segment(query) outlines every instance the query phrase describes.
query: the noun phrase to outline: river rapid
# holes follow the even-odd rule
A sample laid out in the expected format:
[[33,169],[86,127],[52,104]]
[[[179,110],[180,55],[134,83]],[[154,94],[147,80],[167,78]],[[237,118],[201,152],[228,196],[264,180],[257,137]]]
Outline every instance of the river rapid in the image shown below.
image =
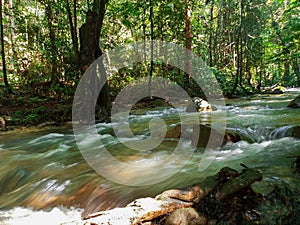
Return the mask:
[[[289,101],[299,94],[300,89],[289,89],[284,94],[276,95],[259,95],[243,98],[226,100],[226,106],[217,106],[217,111],[211,112],[217,116],[225,113],[226,119],[222,118],[222,123],[226,123],[227,129],[236,131],[246,137],[248,141],[242,141],[235,143],[230,143],[220,148],[206,150],[196,149],[183,168],[173,176],[160,182],[146,186],[140,185],[145,180],[155,180],[156,176],[146,176],[137,181],[133,173],[122,174],[131,182],[131,186],[119,184],[109,180],[100,175],[92,169],[83,157],[77,146],[71,126],[33,130],[29,129],[9,132],[0,134],[0,224],[6,225],[43,224],[57,224],[78,219],[82,216],[96,211],[109,209],[119,206],[124,206],[134,199],[147,196],[154,196],[167,189],[185,187],[196,183],[217,172],[224,166],[228,166],[238,170],[242,170],[241,163],[261,171],[263,175],[263,180],[253,185],[255,191],[267,194],[274,185],[283,186],[294,189],[300,189],[299,174],[295,173],[293,168],[294,156],[300,155],[300,139],[288,137],[287,131],[291,126],[300,125],[300,109],[291,109],[286,107]],[[114,157],[120,161],[150,164],[171,154],[178,143],[177,139],[169,138],[165,139],[157,148],[138,152],[124,146],[113,133],[112,124],[101,123],[96,125],[97,130],[101,137],[102,142]],[[148,127],[151,119],[157,117],[163,119],[170,128],[178,123],[178,112],[188,115],[183,106],[176,109],[172,108],[158,108],[147,111],[137,110],[132,112],[130,118],[131,128],[137,137],[122,137],[122,142],[131,142],[150,135]],[[97,150],[96,141],[86,135],[86,145]],[[198,113],[201,122],[209,123],[209,113]],[[165,167],[172,167],[176,168],[176,162],[170,162],[156,171],[163,174]],[[180,147],[186,149],[190,148],[190,140],[184,140]],[[121,128],[125,124],[121,122],[113,125]]]

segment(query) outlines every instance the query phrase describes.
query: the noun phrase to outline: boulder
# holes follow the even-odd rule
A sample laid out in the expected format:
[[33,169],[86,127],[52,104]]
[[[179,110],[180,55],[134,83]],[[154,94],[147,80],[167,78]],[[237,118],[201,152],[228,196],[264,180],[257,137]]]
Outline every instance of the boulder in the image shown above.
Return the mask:
[[[252,199],[256,197],[256,193],[252,190],[251,186],[254,182],[262,180],[262,176],[260,172],[242,165],[245,169],[240,173],[233,169],[226,167],[222,168],[217,174],[206,178],[205,180],[190,187],[185,188],[184,190],[180,189],[167,190],[154,198],[149,197],[137,199],[132,202],[125,207],[121,208],[115,208],[110,210],[94,213],[81,220],[68,222],[61,224],[94,225],[151,225],[157,224],[164,225],[200,225],[209,224],[216,219],[221,219],[225,222],[240,220],[245,217],[247,213],[253,209],[255,201],[249,201],[250,197]],[[243,219],[243,223],[249,221],[248,219]],[[256,220],[251,224],[258,224]]]
[[295,138],[299,138],[300,140],[300,126],[295,126],[293,129],[292,137],[293,136]]
[[294,108],[300,108],[300,95],[297,96],[297,97],[290,102],[287,106],[287,107]]
[[192,129],[190,129],[190,126],[182,126],[179,124],[176,125],[168,128],[168,129],[164,138],[182,138],[190,140],[192,135]]
[[181,125],[178,124],[178,125],[172,127],[168,129],[166,133],[165,138],[180,138],[181,134]]
[[5,121],[4,117],[0,117],[0,127],[2,127],[2,130],[5,131],[6,129],[6,119]]
[[285,126],[274,129],[270,134],[271,139],[278,139],[286,137],[289,137],[300,138],[300,125],[296,125],[292,126]]
[[241,140],[240,136],[236,133],[232,131],[223,131],[215,129],[207,125],[194,125],[192,137],[192,145],[197,147],[208,148],[216,148],[224,146],[226,143],[231,142],[235,143]]
[[203,225],[207,224],[207,220],[205,216],[201,215],[199,215],[197,211],[193,208],[181,208],[183,209],[178,209],[173,212],[169,215],[168,215],[164,225],[179,225],[177,224],[184,225]]
[[193,101],[189,101],[187,105],[186,112],[208,112],[213,111],[216,109],[210,105],[207,101],[201,98],[197,97],[196,97],[191,100]]

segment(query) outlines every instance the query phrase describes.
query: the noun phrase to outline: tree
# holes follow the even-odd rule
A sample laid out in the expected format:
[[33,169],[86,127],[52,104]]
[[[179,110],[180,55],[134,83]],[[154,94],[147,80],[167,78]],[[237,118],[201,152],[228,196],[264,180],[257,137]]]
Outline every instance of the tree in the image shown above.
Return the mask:
[[2,63],[3,78],[5,86],[8,89],[10,89],[10,86],[8,82],[7,73],[6,65],[5,54],[4,38],[3,23],[3,13],[2,0],[0,2],[0,30],[1,46]]
[[76,61],[78,60],[79,51],[78,46],[77,26],[77,5],[77,0],[74,0],[73,3],[73,18],[72,16],[71,9],[70,5],[69,0],[66,0],[66,6],[68,17],[69,22],[70,26],[70,30],[72,39],[73,49]]
[[[86,22],[81,26],[79,30],[80,42],[80,47],[79,60],[81,71],[84,73],[89,66],[97,59],[102,55],[102,52],[99,45],[100,35],[103,23],[107,0],[94,0],[92,8],[87,11],[86,16]],[[99,81],[104,84],[97,99],[97,102],[99,114],[97,119],[101,121],[108,121],[111,111],[111,101],[109,93],[109,88],[107,82],[107,78],[105,73],[101,73],[101,77],[95,76],[95,83],[99,82],[97,79],[102,79]],[[92,91],[97,91],[91,86]],[[101,63],[100,61],[100,66],[102,66]]]
[[58,55],[58,50],[56,44],[56,36],[54,24],[54,14],[52,6],[53,4],[53,0],[48,0],[45,2],[46,6],[46,12],[48,25],[50,42],[50,48],[51,54],[50,58],[51,62],[51,72],[52,74],[51,79],[52,84],[53,86],[56,82],[57,84],[58,74],[58,63],[57,59]]
[[191,13],[191,9],[189,5],[189,1],[187,0],[185,2],[185,47],[186,49],[185,54],[186,58],[185,67],[185,86],[188,87],[190,79],[191,69],[191,61],[190,56],[191,58],[192,43],[192,39],[193,37],[192,32]]

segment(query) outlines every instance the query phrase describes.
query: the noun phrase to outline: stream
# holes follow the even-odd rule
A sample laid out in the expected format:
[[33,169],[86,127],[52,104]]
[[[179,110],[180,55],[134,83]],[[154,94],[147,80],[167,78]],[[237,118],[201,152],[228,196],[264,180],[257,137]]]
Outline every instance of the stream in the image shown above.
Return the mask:
[[[207,177],[216,173],[225,165],[241,171],[240,162],[263,173],[263,180],[253,185],[254,190],[261,193],[268,193],[274,185],[283,186],[294,189],[300,189],[299,174],[295,173],[292,165],[295,160],[294,156],[300,155],[300,139],[288,137],[287,132],[292,125],[300,125],[300,116],[299,109],[291,109],[286,107],[289,102],[300,93],[300,89],[288,89],[284,94],[276,95],[258,95],[236,99],[226,100],[226,106],[217,106],[217,111],[211,112],[217,116],[225,113],[226,117],[221,123],[226,123],[227,129],[236,131],[246,137],[248,141],[240,141],[236,143],[230,143],[220,148],[207,150],[197,149],[193,152],[192,156],[180,170],[172,176],[155,184],[142,186],[143,181],[134,179],[134,174],[127,171],[126,178],[131,182],[132,186],[119,184],[109,180],[100,175],[92,169],[83,157],[77,146],[71,125],[58,128],[30,129],[0,133],[0,224],[7,225],[41,224],[58,224],[62,222],[71,221],[96,211],[105,210],[124,205],[139,197],[154,196],[168,189],[185,187],[201,181]],[[171,138],[166,139],[154,149],[142,151],[135,151],[124,146],[113,134],[112,124],[101,123],[96,126],[102,142],[112,155],[120,161],[139,163],[151,163],[170,155],[178,144],[178,140]],[[178,111],[188,116],[183,105],[177,109],[171,108],[157,108],[149,110],[136,110],[131,113],[130,122],[133,133],[142,138],[149,136],[149,121],[155,117],[163,119],[169,127],[178,123]],[[97,150],[96,141],[86,136],[86,144],[89,148]],[[177,168],[175,161],[156,169],[160,173],[164,173],[165,168]],[[200,112],[199,119],[209,124],[208,113]],[[190,148],[190,140],[184,140],[179,147],[186,149]],[[128,137],[124,136],[122,142],[128,142],[137,141],[136,137]],[[146,174],[144,180],[155,180],[156,176]],[[122,128],[123,123],[113,125]]]

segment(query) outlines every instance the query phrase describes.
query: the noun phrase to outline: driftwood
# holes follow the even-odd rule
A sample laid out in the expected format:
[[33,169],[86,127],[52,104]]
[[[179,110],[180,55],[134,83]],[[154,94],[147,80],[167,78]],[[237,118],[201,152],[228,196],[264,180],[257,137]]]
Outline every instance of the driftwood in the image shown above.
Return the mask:
[[[251,195],[255,194],[250,185],[262,179],[261,173],[254,169],[248,168],[244,168],[240,173],[233,169],[226,167],[220,170],[216,175],[208,177],[203,181],[184,190],[168,190],[153,198],[142,198],[134,201],[123,208],[117,208],[107,211],[95,213],[90,215],[81,221],[74,221],[65,224],[91,225],[104,224],[109,225],[113,224],[120,225],[152,225],[156,224],[169,225],[174,225],[179,224],[183,225],[194,224],[203,225],[207,224],[210,218],[216,213],[227,215],[234,217],[236,212],[229,213],[225,210],[239,210],[237,206],[233,206],[234,202],[230,199],[239,198],[242,202],[246,195]],[[245,212],[252,212],[247,208]]]

